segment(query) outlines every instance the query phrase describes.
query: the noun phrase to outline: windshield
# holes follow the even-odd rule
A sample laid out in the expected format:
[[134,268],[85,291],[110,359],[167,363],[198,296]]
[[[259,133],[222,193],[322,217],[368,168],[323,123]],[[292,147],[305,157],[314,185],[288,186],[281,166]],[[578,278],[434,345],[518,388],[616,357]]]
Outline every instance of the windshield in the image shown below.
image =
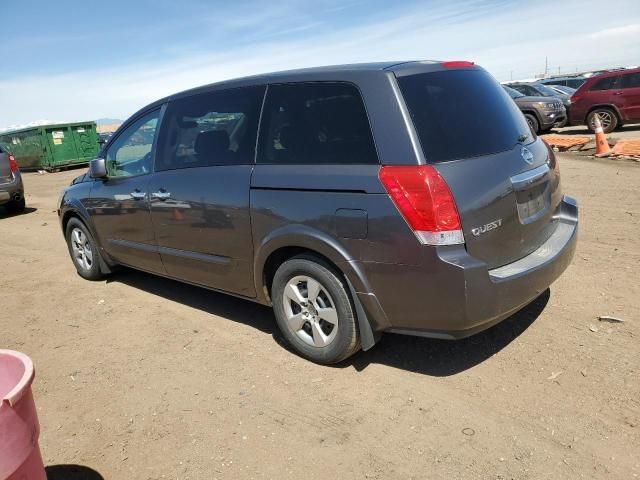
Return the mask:
[[510,150],[519,142],[528,142],[534,139],[524,117],[516,105],[502,89],[493,77],[481,69],[457,69],[410,75],[398,78],[398,82],[418,134],[426,159],[431,163],[482,156]]
[[559,94],[547,86],[541,84],[537,84],[533,86],[541,95],[549,97],[557,96]]
[[517,98],[524,97],[525,95],[518,91],[510,87],[503,85],[503,87],[508,94],[514,99]]

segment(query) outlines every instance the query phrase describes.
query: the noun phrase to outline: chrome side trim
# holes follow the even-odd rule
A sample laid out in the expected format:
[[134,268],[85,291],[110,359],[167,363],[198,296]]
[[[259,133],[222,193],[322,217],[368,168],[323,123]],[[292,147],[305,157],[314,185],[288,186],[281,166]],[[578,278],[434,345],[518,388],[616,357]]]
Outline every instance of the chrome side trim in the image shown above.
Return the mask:
[[118,246],[131,249],[144,251],[154,253],[158,253],[162,255],[168,255],[206,262],[208,263],[225,264],[229,264],[232,258],[221,256],[201,253],[197,252],[175,249],[168,247],[159,246],[119,239],[109,239],[108,242],[112,245]]

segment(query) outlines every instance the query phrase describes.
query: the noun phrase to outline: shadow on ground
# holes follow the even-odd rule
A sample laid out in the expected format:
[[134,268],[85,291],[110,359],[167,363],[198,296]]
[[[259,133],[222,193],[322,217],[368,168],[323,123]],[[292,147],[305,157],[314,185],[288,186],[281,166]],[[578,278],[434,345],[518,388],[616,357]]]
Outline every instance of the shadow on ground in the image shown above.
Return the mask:
[[53,465],[45,468],[47,480],[104,480],[104,477],[94,470],[90,468],[78,465]]
[[[530,304],[504,321],[485,331],[468,338],[456,341],[441,340],[393,334],[385,334],[375,347],[366,352],[361,352],[334,367],[338,368],[353,367],[360,372],[371,364],[382,364],[397,368],[432,376],[450,376],[464,371],[481,363],[505,347],[520,335],[540,316],[547,304],[551,293],[548,288],[543,294]],[[227,295],[188,285],[183,283],[128,269],[123,269],[110,277],[109,282],[116,281],[223,318],[250,326],[273,336],[276,342],[284,346],[284,340],[279,332],[271,309],[267,307]]]
[[385,334],[377,345],[367,352],[361,352],[349,361],[359,372],[371,364],[382,364],[401,369],[438,377],[454,375],[476,366],[500,351],[519,336],[540,316],[547,304],[550,297],[550,290],[548,289],[533,302],[515,314],[491,328],[468,338],[455,341],[432,339],[395,334]]
[[134,270],[123,268],[108,278],[107,282],[119,282],[144,291],[182,304],[209,314],[219,316],[235,322],[246,324],[265,333],[272,334],[277,333],[277,326],[271,309],[256,303],[180,282]]
[[37,211],[37,208],[27,207],[26,207],[24,211],[19,213],[10,213],[4,206],[0,206],[0,218],[12,217],[17,216],[29,214]]

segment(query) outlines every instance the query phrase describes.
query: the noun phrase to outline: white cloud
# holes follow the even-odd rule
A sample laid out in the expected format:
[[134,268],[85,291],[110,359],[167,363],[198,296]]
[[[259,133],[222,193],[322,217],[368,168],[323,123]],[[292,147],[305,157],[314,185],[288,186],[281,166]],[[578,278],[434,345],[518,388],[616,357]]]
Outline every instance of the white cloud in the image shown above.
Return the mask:
[[[318,65],[387,60],[426,59],[464,59],[476,61],[500,79],[530,77],[543,71],[546,55],[555,74],[558,64],[566,71],[639,63],[640,37],[635,29],[640,25],[640,4],[630,0],[613,0],[610,9],[625,12],[623,24],[608,21],[604,25],[597,10],[577,0],[573,0],[547,8],[543,2],[529,3],[516,7],[497,5],[479,8],[476,3],[421,6],[402,12],[397,16],[319,34],[311,28],[294,41],[266,33],[261,42],[224,51],[201,53],[191,47],[181,52],[179,43],[172,48],[180,55],[160,62],[143,62],[96,69],[80,69],[57,75],[38,75],[0,81],[0,125],[29,122],[35,118],[59,118],[70,122],[102,117],[124,118],[151,101],[181,90],[225,79],[252,74]],[[236,19],[236,24],[255,25],[255,18]],[[591,25],[605,27],[593,34]],[[292,27],[285,17],[281,24]]]
[[595,39],[611,37],[615,37],[640,34],[640,24],[632,24],[618,27],[604,29],[590,34],[589,37]]

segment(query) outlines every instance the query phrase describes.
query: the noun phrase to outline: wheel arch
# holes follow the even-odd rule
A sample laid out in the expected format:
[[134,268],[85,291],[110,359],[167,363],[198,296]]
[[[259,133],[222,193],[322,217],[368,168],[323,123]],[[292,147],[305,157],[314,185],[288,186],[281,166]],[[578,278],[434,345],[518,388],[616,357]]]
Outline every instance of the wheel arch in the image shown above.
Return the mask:
[[363,349],[367,350],[373,346],[379,338],[379,333],[375,333],[372,327],[371,312],[367,312],[359,298],[358,292],[370,293],[371,289],[358,263],[336,239],[325,233],[305,225],[287,225],[272,232],[264,238],[256,249],[254,264],[254,278],[257,300],[261,303],[271,306],[271,284],[277,268],[285,261],[297,255],[306,254],[314,256],[325,262],[343,276],[346,282],[355,306]]
[[60,219],[62,231],[66,242],[66,231],[68,223],[72,218],[76,218],[89,230],[100,250],[100,267],[103,273],[107,274],[111,272],[115,264],[110,258],[103,247],[91,221],[89,213],[83,205],[77,201],[71,201],[65,204],[61,210]]
[[540,127],[542,122],[539,113],[534,109],[524,109],[526,110],[522,110],[522,113],[526,115],[527,114],[531,115],[535,117]]
[[613,111],[617,118],[619,124],[622,122],[622,117],[618,109],[615,105],[611,104],[601,103],[603,104],[596,104],[591,106],[587,111],[584,118],[584,124],[588,124],[588,118],[591,113],[595,110],[601,108],[605,108]]

